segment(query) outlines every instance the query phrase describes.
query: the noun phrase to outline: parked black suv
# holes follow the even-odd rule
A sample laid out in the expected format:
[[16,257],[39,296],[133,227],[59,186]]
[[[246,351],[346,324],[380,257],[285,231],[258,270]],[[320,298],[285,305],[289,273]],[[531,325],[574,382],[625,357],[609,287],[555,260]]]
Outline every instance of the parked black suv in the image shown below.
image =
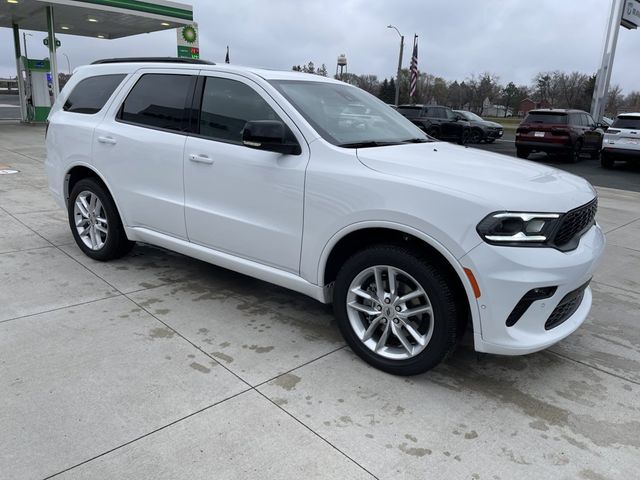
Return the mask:
[[517,129],[515,142],[518,158],[527,158],[533,152],[557,153],[566,156],[570,162],[578,162],[582,153],[587,153],[594,159],[599,159],[603,138],[603,130],[588,113],[580,110],[558,109],[541,109],[530,111]]
[[504,130],[503,126],[498,123],[486,120],[472,112],[461,110],[454,110],[455,113],[461,116],[470,123],[471,129],[470,143],[479,143],[483,141],[487,143],[491,143],[503,136]]
[[456,142],[461,145],[465,145],[469,142],[471,127],[469,122],[463,119],[461,115],[454,113],[452,109],[442,106],[408,105],[400,105],[396,110],[431,136],[438,139]]

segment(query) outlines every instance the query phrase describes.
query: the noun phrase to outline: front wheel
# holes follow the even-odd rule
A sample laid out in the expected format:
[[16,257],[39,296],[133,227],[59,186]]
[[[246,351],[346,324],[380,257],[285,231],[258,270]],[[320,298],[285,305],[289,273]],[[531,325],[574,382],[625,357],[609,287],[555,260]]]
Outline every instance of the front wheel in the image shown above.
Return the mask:
[[334,309],[342,335],[354,352],[369,364],[386,372],[399,375],[416,375],[437,366],[454,347],[458,328],[458,313],[449,279],[422,256],[402,247],[389,245],[382,245],[369,248],[354,255],[345,263],[338,274],[334,289]]
[[517,157],[523,159],[527,159],[530,154],[530,151],[523,148],[517,148],[516,153]]
[[481,142],[483,138],[483,134],[481,130],[475,129],[471,132],[469,141],[474,144],[481,143]]
[[610,169],[614,167],[614,160],[609,157],[602,156],[601,159],[601,165],[603,168]]
[[460,145],[464,146],[468,144],[470,139],[470,131],[466,130],[463,130],[459,138],[457,143]]

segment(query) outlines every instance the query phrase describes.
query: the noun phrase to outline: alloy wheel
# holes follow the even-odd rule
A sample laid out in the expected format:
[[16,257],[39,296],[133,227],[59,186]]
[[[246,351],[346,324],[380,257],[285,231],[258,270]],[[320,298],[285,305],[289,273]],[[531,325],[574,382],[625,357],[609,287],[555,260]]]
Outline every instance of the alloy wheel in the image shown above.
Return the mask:
[[394,360],[405,360],[416,356],[426,348],[433,334],[434,324],[434,314],[431,302],[424,289],[411,275],[396,267],[381,265],[367,268],[354,277],[349,288],[346,301],[347,313],[350,324],[357,338],[374,353],[383,357]]
[[105,245],[108,235],[108,223],[105,210],[102,203],[95,193],[88,191],[82,191],[76,198],[74,206],[74,221],[75,227],[80,238],[85,245],[92,250],[96,251],[101,249]]

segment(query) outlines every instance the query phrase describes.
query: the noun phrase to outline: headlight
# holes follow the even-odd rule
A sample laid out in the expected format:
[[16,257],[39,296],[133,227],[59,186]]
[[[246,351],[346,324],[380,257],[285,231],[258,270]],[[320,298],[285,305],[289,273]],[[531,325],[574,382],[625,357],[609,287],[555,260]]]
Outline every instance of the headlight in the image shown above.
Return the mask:
[[535,244],[544,244],[553,234],[558,224],[561,213],[532,213],[496,212],[488,216],[478,224],[477,231],[486,242],[497,245],[524,246]]

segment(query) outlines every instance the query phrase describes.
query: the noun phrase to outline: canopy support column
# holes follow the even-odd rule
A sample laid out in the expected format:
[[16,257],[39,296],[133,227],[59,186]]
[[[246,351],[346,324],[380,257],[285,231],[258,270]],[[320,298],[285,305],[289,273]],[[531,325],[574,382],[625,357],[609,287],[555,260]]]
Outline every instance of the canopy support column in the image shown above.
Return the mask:
[[26,110],[25,87],[24,80],[22,76],[22,72],[20,59],[21,55],[19,33],[19,26],[16,24],[12,24],[14,45],[16,62],[16,69],[18,89],[19,93],[19,97],[21,116],[21,121],[26,123]]
[[54,10],[52,6],[46,6],[47,21],[47,25],[49,56],[51,70],[52,80],[53,100],[55,101],[59,93],[59,83],[57,63],[55,32]]

